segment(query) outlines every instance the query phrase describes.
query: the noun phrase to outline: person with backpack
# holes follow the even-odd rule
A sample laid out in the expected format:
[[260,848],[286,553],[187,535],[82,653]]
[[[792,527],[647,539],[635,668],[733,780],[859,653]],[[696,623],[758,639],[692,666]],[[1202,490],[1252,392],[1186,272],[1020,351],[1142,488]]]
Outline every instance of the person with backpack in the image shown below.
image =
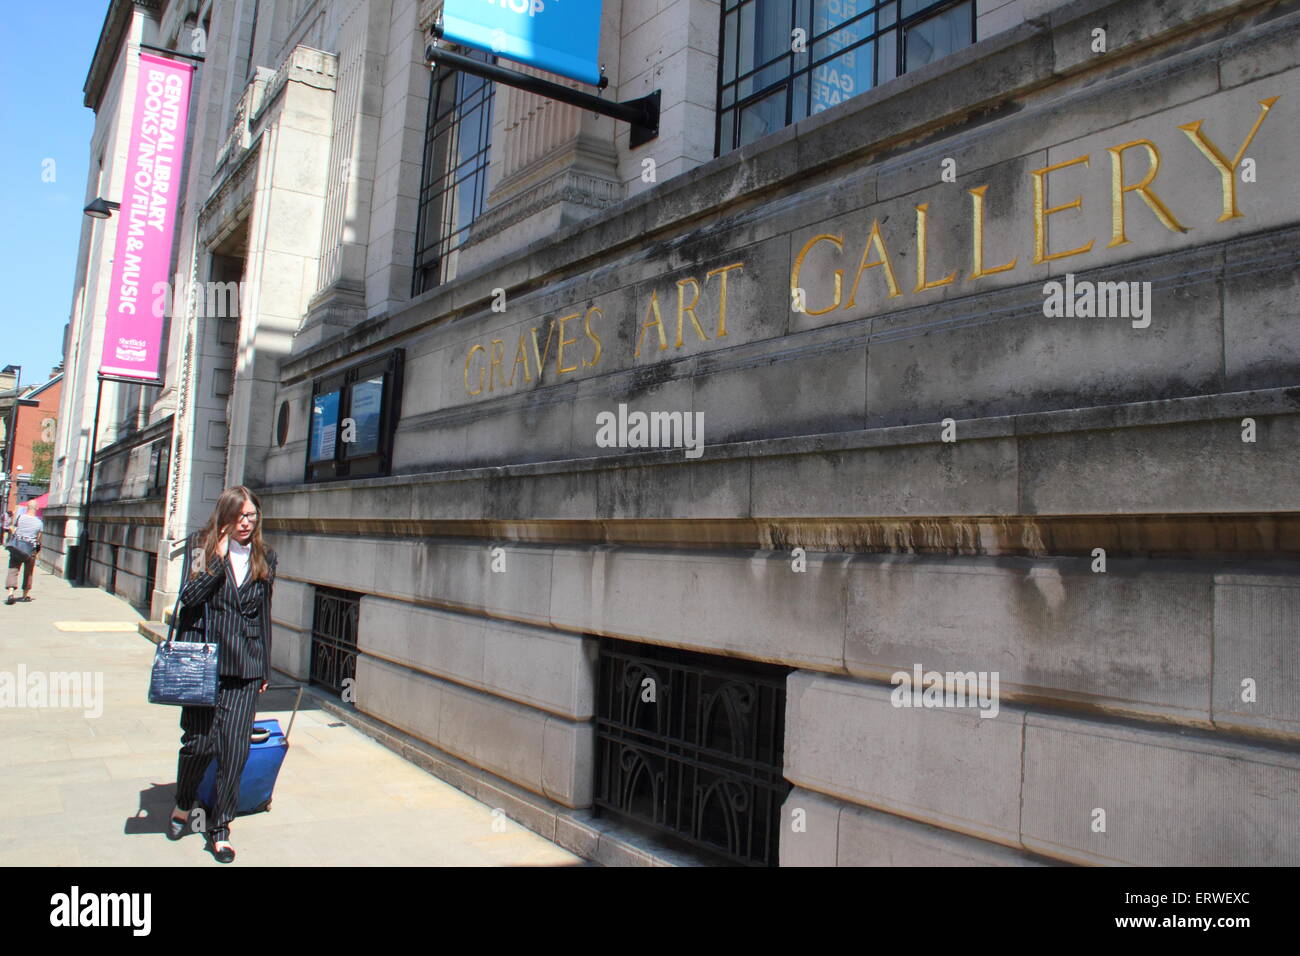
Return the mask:
[[[8,594],[4,604],[11,605],[18,601],[29,602],[33,599],[30,595],[34,573],[36,557],[41,547],[41,536],[43,532],[43,523],[35,513],[35,508],[30,506],[14,522],[12,535],[6,545],[9,552],[9,568],[6,583]],[[18,586],[20,568],[22,573],[22,598],[15,598],[15,591]]]

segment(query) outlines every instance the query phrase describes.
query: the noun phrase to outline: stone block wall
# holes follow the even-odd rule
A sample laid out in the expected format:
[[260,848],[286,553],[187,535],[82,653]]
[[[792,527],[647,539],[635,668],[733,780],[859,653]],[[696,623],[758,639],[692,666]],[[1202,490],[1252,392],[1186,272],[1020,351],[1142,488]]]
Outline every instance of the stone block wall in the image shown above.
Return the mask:
[[[1018,18],[977,45],[684,174],[432,292],[411,307],[304,351],[282,365],[274,399],[290,409],[287,441],[268,452],[263,504],[282,566],[275,607],[277,664],[304,675],[314,586],[361,592],[357,707],[483,769],[568,808],[592,800],[595,638],[608,637],[788,666],[781,860],[784,865],[931,864],[1295,865],[1300,862],[1300,709],[1294,689],[1300,616],[1300,505],[1293,468],[1300,427],[1300,348],[1294,303],[1300,196],[1288,151],[1300,122],[1295,5],[1291,4],[983,4],[980,19]],[[324,484],[302,483],[312,380],[399,346],[408,356],[391,476]],[[596,416],[618,407],[704,414],[705,452],[604,447]],[[925,671],[997,675],[996,707],[897,707],[895,674]],[[1123,283],[1144,291],[1149,313],[1071,316],[1045,310],[1052,283]],[[1196,134],[1255,160],[1256,180],[1220,175]],[[1089,52],[1091,29],[1106,22],[1110,52]],[[507,290],[506,312],[490,309],[493,288]],[[1127,188],[1154,170],[1147,197]]]

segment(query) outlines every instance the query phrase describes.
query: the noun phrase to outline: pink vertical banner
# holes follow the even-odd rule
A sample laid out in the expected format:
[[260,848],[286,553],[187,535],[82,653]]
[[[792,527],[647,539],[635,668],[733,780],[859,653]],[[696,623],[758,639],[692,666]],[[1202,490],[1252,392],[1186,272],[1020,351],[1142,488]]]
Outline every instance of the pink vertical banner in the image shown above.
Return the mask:
[[165,343],[161,342],[164,306],[173,296],[162,294],[169,277],[175,215],[182,183],[182,167],[193,66],[141,52],[127,158],[127,168],[119,217],[100,373],[154,380],[159,378]]

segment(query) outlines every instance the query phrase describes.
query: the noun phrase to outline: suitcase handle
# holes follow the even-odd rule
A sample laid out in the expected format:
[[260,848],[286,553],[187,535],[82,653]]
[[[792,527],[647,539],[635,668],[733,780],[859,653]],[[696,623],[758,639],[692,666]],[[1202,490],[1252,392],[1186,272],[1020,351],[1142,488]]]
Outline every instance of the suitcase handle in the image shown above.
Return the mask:
[[294,721],[300,705],[304,689],[303,685],[297,684],[268,684],[267,691],[280,690],[291,690],[296,689],[297,693],[293,710],[287,730],[285,731],[284,738],[287,745]]

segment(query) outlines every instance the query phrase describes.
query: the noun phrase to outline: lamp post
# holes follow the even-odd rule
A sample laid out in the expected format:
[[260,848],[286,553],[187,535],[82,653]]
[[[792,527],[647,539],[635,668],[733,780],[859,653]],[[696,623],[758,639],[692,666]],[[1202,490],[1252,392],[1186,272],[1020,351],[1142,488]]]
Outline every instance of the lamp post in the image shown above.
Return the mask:
[[10,491],[13,484],[12,476],[17,412],[21,390],[21,377],[22,365],[11,365],[6,367],[5,372],[12,371],[16,373],[16,379],[13,394],[13,401],[6,433],[6,444],[4,465],[4,487],[3,506],[5,511],[9,511],[9,503]]
[[[89,440],[88,465],[82,504],[77,557],[76,582],[78,586],[85,586],[88,580],[89,564],[89,521],[95,465],[95,456],[104,378],[102,374],[97,376],[97,395],[94,418]],[[97,197],[82,210],[86,215],[96,219],[108,220],[115,210],[121,209],[119,203]]]

